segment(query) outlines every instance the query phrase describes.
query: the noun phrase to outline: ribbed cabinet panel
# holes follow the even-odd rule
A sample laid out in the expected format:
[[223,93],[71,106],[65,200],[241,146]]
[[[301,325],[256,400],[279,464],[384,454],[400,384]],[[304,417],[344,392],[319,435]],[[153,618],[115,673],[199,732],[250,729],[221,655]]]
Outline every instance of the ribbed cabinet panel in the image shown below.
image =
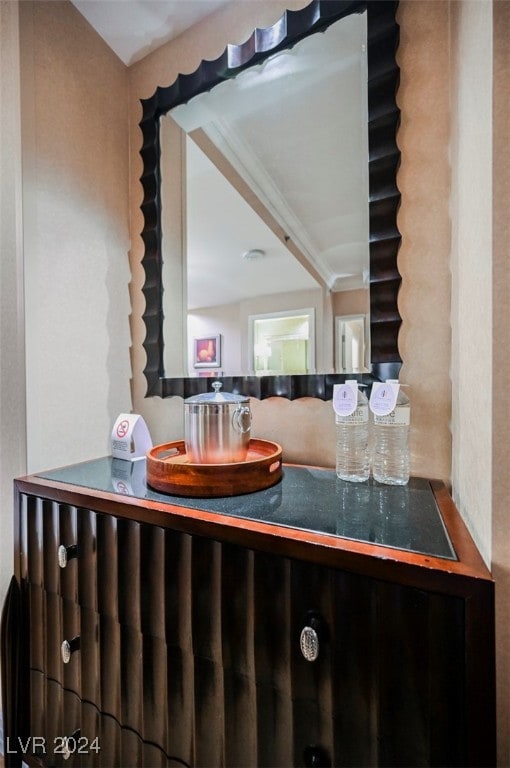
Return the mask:
[[118,582],[117,586],[118,608],[118,619],[120,626],[120,665],[121,707],[120,712],[113,713],[120,722],[138,733],[143,735],[143,639],[141,629],[141,561],[140,557],[141,543],[140,524],[129,520],[119,519],[117,523],[117,546]]
[[[291,609],[291,628],[289,634],[293,641],[289,649],[290,667],[290,675],[292,683],[292,721],[294,730],[292,764],[297,766],[304,765],[304,748],[308,745],[327,745],[330,761],[333,735],[333,705],[331,683],[332,653],[331,640],[335,641],[333,647],[335,651],[341,650],[331,632],[333,616],[332,607],[331,571],[325,569],[315,568],[293,561],[291,571],[291,598],[289,602]],[[299,639],[302,628],[309,625],[312,614],[320,619],[324,629],[319,635],[319,651],[316,661],[310,662],[306,660],[300,650]]]
[[221,555],[221,636],[223,675],[224,707],[224,737],[225,765],[240,766],[257,766],[257,732],[254,726],[257,721],[257,698],[254,633],[254,553],[233,546],[223,545]]
[[[377,728],[378,742],[377,765],[385,766],[432,765],[462,766],[466,764],[462,745],[465,741],[464,670],[465,645],[462,627],[464,623],[464,604],[462,600],[413,589],[395,589],[393,585],[380,582],[376,584],[377,612],[376,622],[378,643],[376,681],[378,695]],[[399,662],[388,663],[387,658],[393,658]],[[397,674],[399,668],[406,673]]]
[[194,744],[194,665],[192,639],[192,538],[187,535],[165,530],[165,556],[164,571],[162,575],[165,624],[164,628],[167,650],[167,663],[166,678],[162,678],[158,689],[162,711],[166,713],[168,726],[166,740],[168,754],[185,757],[193,766]]
[[[142,629],[141,620],[142,615],[141,596],[141,573],[143,566],[141,560],[142,555],[141,548],[141,527],[139,523],[120,518],[117,522],[117,541],[114,545],[117,549],[118,581],[117,579],[118,615],[119,623],[134,630],[140,635]],[[148,594],[143,594],[144,601],[148,599]]]
[[291,645],[289,596],[290,592],[290,561],[256,553],[254,567],[254,579],[256,586],[254,593],[254,650],[257,693],[256,699],[257,713],[256,723],[257,733],[258,759],[254,764],[263,767],[293,765],[293,742],[292,695],[289,662],[289,654]]
[[118,561],[119,557],[118,534],[118,518],[108,515],[97,515],[97,589],[98,609],[101,616],[106,616],[118,622],[118,582],[119,568]]
[[65,571],[76,575],[78,582],[78,601],[81,606],[91,612],[97,613],[99,603],[97,577],[98,572],[97,563],[97,514],[89,510],[81,508],[78,514],[78,534],[76,539],[78,546],[78,555],[75,563],[70,562]]
[[[44,551],[44,558],[47,565],[46,569],[54,574],[57,584],[57,592],[70,601],[77,601],[79,596],[78,586],[79,570],[79,562],[84,558],[85,541],[82,546],[78,536],[78,517],[82,515],[82,511],[73,506],[63,505],[51,502],[52,515],[50,519],[58,526],[55,538],[51,536],[52,548]],[[78,545],[78,559],[69,562],[65,569],[61,568],[58,564],[58,549],[60,545],[67,547]],[[51,591],[50,585],[45,583],[45,590]],[[86,579],[95,579],[92,572]],[[46,517],[45,522],[47,527]]]
[[221,608],[221,544],[207,539],[195,538],[192,543],[192,575],[191,597],[192,603],[192,641],[194,661],[194,763],[197,767],[224,764],[223,738],[224,724],[224,697],[222,661]]
[[[330,637],[328,641],[337,652],[331,654],[331,674],[330,678],[333,718],[332,750],[336,766],[377,766],[378,716],[378,695],[376,681],[377,660],[380,650],[376,631],[376,609],[377,599],[373,582],[353,574],[332,572],[331,580]],[[348,702],[348,706],[341,706],[341,701]]]
[[26,546],[26,569],[21,569],[26,571],[26,578],[29,584],[43,587],[43,558],[44,554],[43,541],[43,509],[44,501],[38,498],[29,497],[23,511],[26,520],[25,527],[25,534],[22,538]]
[[[139,766],[184,765],[207,768],[274,768],[306,765],[305,749],[320,747],[323,763],[338,766],[385,766],[444,765],[462,765],[465,734],[463,707],[464,606],[462,600],[177,532],[169,529],[31,497],[22,497],[20,512],[21,568],[30,611],[31,731],[51,737],[69,735],[78,727],[83,738],[103,738],[102,755],[74,756],[71,765]],[[320,622],[318,659],[306,661],[300,649],[300,633],[314,619]],[[77,555],[60,568],[57,553],[60,545],[77,546]],[[61,654],[62,641],[79,637],[79,647],[64,664]]]

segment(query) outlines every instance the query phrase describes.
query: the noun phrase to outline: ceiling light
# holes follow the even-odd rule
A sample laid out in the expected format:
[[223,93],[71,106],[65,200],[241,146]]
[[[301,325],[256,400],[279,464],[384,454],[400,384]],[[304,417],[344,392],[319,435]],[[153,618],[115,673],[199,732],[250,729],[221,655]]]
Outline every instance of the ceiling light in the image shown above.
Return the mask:
[[242,254],[242,258],[246,260],[255,260],[261,258],[265,256],[265,251],[261,249],[250,249]]

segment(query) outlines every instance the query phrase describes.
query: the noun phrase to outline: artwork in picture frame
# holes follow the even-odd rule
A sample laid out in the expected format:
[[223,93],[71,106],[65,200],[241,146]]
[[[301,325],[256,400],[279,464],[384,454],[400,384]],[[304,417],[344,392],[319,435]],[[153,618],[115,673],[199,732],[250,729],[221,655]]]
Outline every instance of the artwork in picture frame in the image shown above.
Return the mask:
[[218,368],[221,366],[221,334],[202,337],[194,338],[193,347],[193,364],[195,369]]

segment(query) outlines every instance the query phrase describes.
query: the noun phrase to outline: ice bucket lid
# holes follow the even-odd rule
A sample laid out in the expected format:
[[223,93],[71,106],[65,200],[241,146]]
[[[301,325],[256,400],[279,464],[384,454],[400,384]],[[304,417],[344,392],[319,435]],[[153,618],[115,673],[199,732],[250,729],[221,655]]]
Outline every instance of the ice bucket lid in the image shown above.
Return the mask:
[[221,387],[223,386],[221,382],[215,381],[212,385],[214,391],[192,396],[184,400],[185,404],[203,405],[214,404],[245,403],[249,401],[249,397],[242,395],[226,392],[220,392]]

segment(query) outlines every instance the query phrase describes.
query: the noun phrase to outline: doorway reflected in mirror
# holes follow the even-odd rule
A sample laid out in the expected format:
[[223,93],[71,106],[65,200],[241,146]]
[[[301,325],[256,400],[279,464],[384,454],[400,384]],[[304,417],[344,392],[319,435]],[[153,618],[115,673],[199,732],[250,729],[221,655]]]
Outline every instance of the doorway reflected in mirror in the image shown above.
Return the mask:
[[298,311],[291,311],[260,315],[253,315],[249,317],[249,340],[250,357],[249,366],[251,375],[268,375],[307,374],[315,372],[315,311],[311,308]]
[[365,315],[359,315],[339,316],[335,317],[335,363],[336,371],[340,373],[363,373],[369,371],[369,340],[367,330],[367,319]]

